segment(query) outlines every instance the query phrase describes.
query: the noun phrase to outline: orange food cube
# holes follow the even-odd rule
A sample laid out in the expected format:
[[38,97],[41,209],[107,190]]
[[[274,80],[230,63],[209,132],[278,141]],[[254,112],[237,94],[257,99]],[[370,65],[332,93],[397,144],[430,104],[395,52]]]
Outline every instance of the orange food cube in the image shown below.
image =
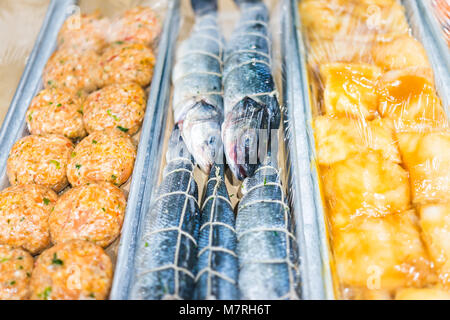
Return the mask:
[[392,122],[388,120],[378,119],[371,121],[367,121],[364,119],[332,118],[325,116],[320,116],[314,119],[314,128],[318,161],[320,165],[329,165],[339,161],[344,160],[357,153],[364,152],[370,150],[379,150],[385,159],[400,163],[401,161],[396,141],[395,142]]
[[448,289],[450,289],[450,203],[443,203],[439,204],[433,204],[421,206],[419,210],[420,216],[420,224],[422,229],[424,241],[438,272],[439,279],[444,286]]
[[360,217],[354,220],[352,224],[343,229],[333,228],[333,245],[337,271],[339,279],[344,286],[353,286],[365,288],[372,290],[393,290],[400,287],[411,286],[421,286],[429,281],[433,281],[435,277],[426,251],[421,241],[417,220],[414,210],[389,215],[382,217]]
[[342,116],[371,119],[377,115],[377,111],[379,100],[377,89],[377,81],[381,74],[381,69],[375,66],[364,64],[330,63],[332,64],[326,64],[321,67],[321,76],[324,83],[324,101],[325,113],[330,116]]
[[375,44],[372,50],[372,54],[374,61],[377,65],[385,70],[403,69],[410,67],[416,67],[431,68],[425,50],[420,42],[409,35],[403,35],[398,37],[397,37],[391,41],[379,42]]
[[381,78],[379,83],[380,91],[380,101],[379,112],[385,118],[389,118],[393,120],[397,131],[416,131],[427,130],[430,128],[446,128],[448,124],[445,112],[436,93],[432,79],[432,70],[424,68],[407,68],[409,69],[397,70],[388,72]]
[[450,131],[424,133],[401,133],[397,134],[400,151],[405,165],[410,174],[413,203],[425,203],[435,201],[442,201],[449,200],[450,192]]
[[370,151],[365,153],[357,154],[345,160],[333,164],[328,167],[322,166],[321,171],[323,175],[324,186],[327,203],[330,210],[333,225],[337,227],[343,227],[347,225],[355,218],[359,216],[382,216],[409,209],[410,203],[410,194],[408,174],[400,165],[384,159],[381,153],[374,151]]

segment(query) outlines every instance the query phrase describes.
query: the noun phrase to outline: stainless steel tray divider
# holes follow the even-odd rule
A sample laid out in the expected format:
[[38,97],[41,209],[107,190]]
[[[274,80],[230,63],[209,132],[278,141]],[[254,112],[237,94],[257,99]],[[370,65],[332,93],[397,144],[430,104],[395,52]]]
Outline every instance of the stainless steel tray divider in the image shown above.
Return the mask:
[[128,300],[130,285],[133,279],[134,261],[141,221],[149,206],[153,189],[157,186],[158,170],[161,160],[161,155],[157,153],[163,141],[168,107],[169,103],[172,56],[178,33],[180,0],[170,0],[158,50],[157,64],[155,69],[143,124],[138,153],[135,164],[130,191],[130,195],[120,241],[116,267],[110,298],[114,300]]
[[301,208],[301,216],[297,216],[297,226],[302,226],[302,230],[297,230],[297,234],[300,250],[304,250],[304,253],[300,252],[301,257],[304,256],[301,261],[303,299],[334,299],[334,290],[331,273],[328,238],[324,216],[319,214],[324,212],[319,186],[319,176],[314,164],[315,158],[315,145],[313,132],[311,127],[312,119],[312,113],[310,105],[310,95],[308,81],[308,74],[305,55],[306,51],[300,29],[300,19],[297,0],[288,0],[287,10],[289,14],[287,14],[283,36],[284,44],[287,48],[284,56],[286,67],[286,100],[289,123],[291,151],[290,156],[293,163],[293,168],[296,175],[297,182],[293,181],[293,185],[298,185],[298,190],[293,194]]
[[70,13],[70,8],[74,6],[77,2],[76,0],[51,0],[47,12],[31,53],[28,58],[25,68],[7,113],[0,131],[0,178],[6,175],[6,164],[9,152],[15,142],[19,139],[24,127],[26,112],[31,101],[41,87],[42,81],[42,72],[48,60],[55,49],[57,36],[60,28]]

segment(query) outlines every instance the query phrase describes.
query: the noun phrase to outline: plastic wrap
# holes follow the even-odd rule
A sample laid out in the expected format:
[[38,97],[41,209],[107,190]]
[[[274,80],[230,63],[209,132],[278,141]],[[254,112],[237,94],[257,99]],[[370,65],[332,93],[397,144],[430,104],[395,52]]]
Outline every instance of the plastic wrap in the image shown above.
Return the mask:
[[[274,197],[281,197],[277,204],[288,200],[289,206],[284,206],[290,214],[284,218],[285,223],[292,218],[292,226],[297,225],[292,234],[286,233],[280,229],[273,230],[272,235],[298,239],[285,251],[272,252],[284,259],[299,256],[301,261],[300,266],[293,265],[292,273],[299,273],[301,278],[309,260],[313,260],[313,254],[307,256],[305,248],[312,245],[305,243],[302,226],[302,205],[298,197],[300,190],[299,182],[291,152],[297,156],[297,151],[289,149],[298,147],[292,143],[296,135],[292,130],[286,116],[279,131],[279,144],[277,144],[278,165],[275,165],[280,174],[264,177],[273,164],[267,163],[260,171],[255,173],[255,179],[243,184],[227,172],[224,178],[226,190],[220,189],[219,194],[210,189],[206,188],[207,182],[218,181],[223,172],[220,165],[214,166],[209,177],[197,167],[193,171],[195,184],[181,193],[173,190],[189,182],[181,174],[177,183],[171,183],[174,174],[186,173],[188,178],[192,169],[191,158],[185,154],[180,158],[173,157],[173,142],[178,133],[174,126],[174,112],[172,104],[175,91],[173,86],[163,86],[160,104],[161,108],[155,116],[160,120],[156,127],[155,143],[150,155],[154,160],[147,176],[140,215],[141,219],[135,251],[129,250],[128,255],[136,258],[129,266],[132,273],[127,282],[125,279],[114,297],[118,299],[171,299],[195,297],[191,281],[195,274],[190,258],[181,262],[173,261],[174,251],[180,245],[180,251],[175,251],[175,258],[178,252],[192,253],[188,250],[196,250],[195,227],[189,226],[187,220],[181,230],[174,225],[169,229],[166,223],[176,223],[178,207],[168,204],[173,222],[168,221],[159,216],[159,211],[164,212],[162,201],[175,194],[185,197],[191,205],[189,210],[195,215],[195,205],[201,209],[208,208],[207,201],[203,204],[204,194],[212,194],[205,199],[225,199],[226,192],[230,200],[220,202],[223,207],[229,201],[234,211],[244,210],[245,204],[239,203],[245,193],[250,192],[260,185],[274,187]],[[288,2],[264,1],[270,12],[270,31],[272,43],[269,47],[272,59],[272,72],[274,76],[283,114],[288,110],[292,113],[294,108],[291,101],[284,101],[286,68],[282,63],[281,52],[288,53],[288,38],[281,39],[281,17],[290,17]],[[165,76],[175,78],[174,67],[182,56],[176,53],[185,39],[190,36],[195,21],[190,2],[181,2],[180,14],[182,18],[178,34],[177,50],[170,52]],[[275,276],[268,281],[286,281],[289,285],[283,287],[279,296],[270,298],[299,298],[324,297],[321,292],[313,294],[314,288],[310,285],[309,280],[301,281],[296,274],[289,281]],[[218,18],[220,27],[226,42],[230,37],[240,17],[237,6],[230,0],[219,1]],[[157,238],[172,231],[181,234],[183,246],[175,242],[167,247],[168,252],[157,250],[151,246],[161,240]],[[244,234],[266,219],[262,216],[261,220],[236,225],[236,232]],[[159,278],[159,286],[155,286],[155,278],[157,274],[163,274],[162,270],[167,270],[167,279]],[[169,278],[172,269],[179,274],[175,284]],[[271,290],[259,291],[247,295],[252,298],[252,294],[270,294]],[[292,33],[292,24],[283,27],[288,33]],[[207,271],[200,268],[197,280]],[[252,284],[244,286],[247,293],[252,290]],[[253,288],[259,285],[258,278],[254,278]],[[271,252],[263,252],[261,257],[255,257],[262,259]],[[225,272],[222,279],[228,279],[230,273]],[[303,289],[295,292],[293,288],[299,286]],[[193,64],[190,71],[195,73],[194,68],[198,65]],[[317,272],[320,277],[321,270],[315,270],[310,273]],[[273,260],[274,264],[285,261]],[[177,203],[177,198],[173,198],[173,203]],[[254,253],[259,251],[256,245]],[[280,40],[284,41],[282,49]],[[256,259],[250,255],[246,258]],[[214,232],[222,232],[219,228]],[[240,279],[240,285],[245,282]],[[224,220],[224,224],[231,223]]]
[[[67,57],[78,54],[85,55],[87,47],[98,50],[101,54],[105,47],[111,44],[119,46],[124,43],[139,42],[149,46],[151,40],[156,58],[151,86],[144,83],[148,99],[146,112],[142,120],[142,126],[137,125],[136,129],[142,128],[130,138],[137,149],[137,154],[135,163],[129,167],[134,173],[124,184],[119,176],[111,175],[111,179],[116,179],[121,185],[121,189],[128,198],[122,233],[124,237],[119,237],[105,248],[113,263],[113,268],[123,272],[121,268],[122,261],[116,261],[118,253],[119,243],[127,249],[131,242],[136,225],[136,214],[141,194],[139,192],[143,174],[148,163],[145,158],[151,141],[149,129],[158,96],[168,42],[170,21],[172,16],[167,13],[169,3],[165,1],[112,1],[107,3],[103,1],[85,1],[55,0],[50,2],[46,17],[10,107],[0,133],[1,154],[0,158],[1,170],[0,184],[2,190],[10,185],[6,171],[6,162],[10,149],[17,140],[30,134],[29,129],[31,122],[35,118],[35,114],[27,113],[28,108],[35,95],[45,87],[65,87],[65,95],[77,96],[82,98],[86,97],[85,93],[78,91],[72,92],[71,83],[59,83],[55,77],[43,84],[42,77],[44,68],[48,60],[57,47],[62,48],[68,53]],[[139,5],[152,8],[156,15],[161,27],[149,33],[145,33],[146,29],[130,18],[121,20],[123,12]],[[94,29],[90,29],[90,22],[85,24],[84,15],[93,13]],[[67,39],[58,33],[65,20],[70,16],[71,21],[65,24]],[[59,169],[64,166],[56,161],[49,161]],[[125,132],[132,129],[121,127],[117,132]],[[155,23],[149,17],[145,17],[145,23]],[[97,64],[89,67],[89,73],[94,71]],[[74,139],[74,143],[78,142],[77,136],[66,135]],[[44,122],[40,126],[42,130],[48,130]],[[57,62],[63,65],[66,60],[62,58]],[[78,32],[80,27],[84,32],[83,36]],[[116,122],[121,120],[117,117],[111,116]],[[99,138],[91,143],[100,144]],[[71,189],[67,188],[60,193],[65,193]],[[56,130],[61,130],[56,126],[52,127]],[[130,38],[129,34],[138,35]],[[115,70],[120,71],[121,65]],[[30,128],[36,131],[36,126]],[[72,158],[77,155],[72,152]],[[61,107],[60,103],[54,107]],[[123,33],[113,32],[119,30]],[[164,25],[164,31],[160,30]],[[83,114],[82,108],[79,113]],[[100,18],[103,13],[104,17]]]
[[[449,72],[437,57],[437,52],[416,6],[412,1],[378,0],[355,1],[349,0],[318,1],[304,0],[299,2],[300,26],[305,49],[307,69],[306,80],[312,115],[310,120],[315,148],[313,164],[318,169],[319,183],[325,215],[332,258],[330,263],[337,297],[347,299],[381,299],[447,296],[450,254],[448,246],[449,195],[450,132],[448,126],[448,95],[446,81]],[[318,221],[323,218],[319,206]]]
[[450,4],[445,0],[435,0],[431,1],[435,16],[441,25],[442,33],[446,40],[448,46],[450,47]]

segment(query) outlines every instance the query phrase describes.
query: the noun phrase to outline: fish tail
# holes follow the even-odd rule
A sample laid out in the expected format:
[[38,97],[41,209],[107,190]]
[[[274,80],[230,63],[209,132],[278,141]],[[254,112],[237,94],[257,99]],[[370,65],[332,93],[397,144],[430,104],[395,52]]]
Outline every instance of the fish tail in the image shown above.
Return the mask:
[[203,15],[208,13],[217,11],[218,7],[217,0],[191,0],[191,4],[194,11],[196,15]]

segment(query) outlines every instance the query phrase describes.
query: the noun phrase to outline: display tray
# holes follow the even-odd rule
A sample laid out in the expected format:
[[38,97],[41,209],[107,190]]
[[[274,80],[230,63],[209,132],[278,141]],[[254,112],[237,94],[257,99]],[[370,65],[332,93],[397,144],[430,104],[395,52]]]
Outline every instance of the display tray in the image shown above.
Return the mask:
[[[103,14],[113,16],[130,8],[132,3],[126,3],[122,1],[114,6],[95,1],[51,0],[43,23],[8,111],[0,131],[0,191],[10,186],[6,171],[6,165],[10,149],[18,139],[30,134],[27,127],[25,116],[31,101],[38,92],[43,88],[42,75],[45,65],[57,46],[57,37],[59,30],[68,16],[77,12],[83,13],[86,8],[88,13],[92,10],[99,8]],[[122,261],[122,257],[127,258],[127,250],[133,246],[137,226],[139,209],[142,203],[142,187],[150,163],[148,155],[154,139],[153,125],[156,120],[154,116],[157,112],[160,88],[167,79],[163,78],[167,53],[170,49],[171,45],[170,37],[175,17],[177,1],[160,2],[156,1],[139,1],[132,4],[136,5],[154,5],[163,26],[158,42],[153,48],[156,58],[153,76],[151,83],[145,90],[147,94],[147,106],[142,126],[132,139],[137,146],[137,154],[132,175],[125,184],[120,187],[127,197],[127,206],[121,236],[105,249],[106,253],[110,256],[114,266],[114,272],[113,289],[119,274],[126,272],[123,267],[127,261]]]
[[[304,175],[308,187],[302,189],[302,197],[309,197],[313,199],[316,228],[313,235],[317,242],[315,253],[319,258],[322,274],[310,279],[314,286],[320,288],[324,298],[331,299],[339,299],[343,298],[337,273],[331,239],[331,235],[325,200],[324,187],[320,174],[316,148],[316,144],[313,127],[313,118],[321,112],[316,99],[318,90],[317,81],[309,70],[308,59],[307,36],[304,30],[299,10],[300,0],[292,0],[292,13],[296,30],[293,38],[295,43],[294,48],[296,58],[299,62],[298,72],[291,72],[290,77],[295,78],[290,81],[295,88],[289,91],[301,111],[294,115],[294,122],[298,127],[297,136],[305,135],[305,141],[308,151],[308,155],[302,157],[302,166],[308,169],[309,175]],[[423,44],[433,70],[435,86],[448,118],[449,98],[450,94],[449,87],[449,71],[447,58],[448,50],[444,53],[439,49],[440,45],[435,45],[432,28],[427,26],[428,21],[425,12],[426,5],[419,1],[398,1],[403,5],[412,35]]]

